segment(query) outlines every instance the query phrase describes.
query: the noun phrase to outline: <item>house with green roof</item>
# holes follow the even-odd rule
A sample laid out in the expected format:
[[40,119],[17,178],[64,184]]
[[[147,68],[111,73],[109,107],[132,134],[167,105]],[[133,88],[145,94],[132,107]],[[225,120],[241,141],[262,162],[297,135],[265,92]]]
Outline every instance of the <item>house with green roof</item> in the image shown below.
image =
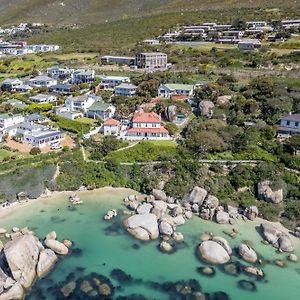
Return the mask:
[[11,105],[11,106],[19,109],[23,109],[28,106],[28,105],[21,101],[22,100],[14,99],[10,99],[6,101],[5,104],[7,105]]
[[24,121],[24,117],[20,114],[2,113],[4,114],[0,114],[0,130],[3,129],[5,129],[9,127],[14,126],[18,124],[19,124]]
[[103,120],[105,120],[113,117],[114,114],[116,110],[115,106],[111,105],[113,104],[97,101],[95,101],[88,109],[86,113],[85,112],[86,117],[95,119],[99,118]]
[[158,95],[159,97],[168,98],[172,98],[177,96],[186,97],[192,97],[194,93],[194,85],[186,84],[175,84],[172,83],[168,84],[161,84],[158,91]]

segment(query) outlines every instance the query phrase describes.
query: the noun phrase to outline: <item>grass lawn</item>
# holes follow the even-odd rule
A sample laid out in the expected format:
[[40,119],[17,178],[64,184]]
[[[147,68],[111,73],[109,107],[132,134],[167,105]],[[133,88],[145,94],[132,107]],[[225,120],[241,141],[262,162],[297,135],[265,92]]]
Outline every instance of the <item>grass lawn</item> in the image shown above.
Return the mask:
[[86,124],[93,125],[97,123],[97,120],[95,120],[90,118],[82,117],[84,118],[79,118],[74,121],[76,121],[82,124]]
[[157,146],[172,147],[176,147],[177,145],[176,141],[170,140],[157,140],[155,141],[148,141],[148,142]]
[[0,160],[1,162],[6,158],[14,156],[18,159],[20,158],[24,158],[30,156],[30,155],[26,153],[16,152],[9,151],[4,149],[0,149]]

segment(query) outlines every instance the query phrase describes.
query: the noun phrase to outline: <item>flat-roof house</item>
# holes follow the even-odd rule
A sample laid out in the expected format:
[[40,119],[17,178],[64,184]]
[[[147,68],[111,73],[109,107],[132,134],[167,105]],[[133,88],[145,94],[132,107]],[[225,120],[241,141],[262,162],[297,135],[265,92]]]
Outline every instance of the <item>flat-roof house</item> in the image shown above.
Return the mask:
[[48,118],[38,113],[35,113],[25,116],[25,121],[33,124],[42,124],[48,122],[49,120]]
[[56,143],[61,141],[64,137],[60,130],[54,130],[42,125],[33,124],[29,122],[22,122],[19,126],[16,133],[15,139],[23,143],[29,144],[35,147],[39,147],[41,148],[47,145],[51,145],[52,143]]
[[251,40],[243,40],[238,43],[238,48],[241,50],[253,50],[261,47],[261,42],[259,40],[253,39],[249,39]]
[[21,93],[27,93],[33,90],[33,88],[31,86],[24,84],[17,86],[15,89],[16,92]]
[[49,76],[56,79],[63,80],[69,79],[74,71],[73,69],[69,69],[68,67],[56,66],[54,66],[47,69],[47,71],[48,76]]
[[20,114],[2,113],[4,114],[0,114],[0,129],[4,129],[15,125],[19,124],[24,121],[24,116],[23,116]]
[[128,66],[134,65],[135,61],[135,57],[119,56],[114,56],[106,55],[101,57],[101,63],[104,64],[113,64],[126,65],[130,65]]
[[70,108],[71,111],[76,111],[81,110],[79,111],[85,112],[97,101],[102,101],[102,98],[94,95],[87,94],[85,95],[75,96],[71,96],[66,99],[65,104],[66,107]]
[[57,97],[53,95],[45,94],[37,94],[37,95],[29,97],[29,101],[39,104],[46,104],[51,102],[55,102],[57,99]]
[[49,87],[57,84],[57,80],[50,77],[44,75],[40,75],[30,79],[27,82],[27,84],[32,87]]
[[130,83],[130,78],[126,76],[108,76],[102,75],[104,76],[100,76],[101,81],[100,86],[101,89],[113,89],[117,86],[123,83]]
[[132,97],[136,95],[137,88],[138,87],[134,85],[129,83],[123,83],[115,87],[115,96],[116,96]]
[[105,120],[113,117],[114,114],[116,110],[115,106],[114,106],[109,103],[102,102],[98,101],[96,101],[89,107],[85,115],[90,118],[96,119],[99,118],[103,120]]
[[133,117],[130,124],[127,129],[120,134],[120,138],[127,140],[141,140],[145,139],[154,140],[165,140],[170,139],[169,133],[167,129],[161,124],[161,120],[160,116],[153,112],[147,113],[140,111],[134,113]]
[[159,52],[143,52],[145,53],[140,53],[136,54],[136,65],[138,68],[149,69],[166,69],[167,67],[167,54]]
[[90,70],[78,69],[73,72],[71,76],[71,82],[74,84],[90,83],[94,82],[95,78],[95,70]]
[[278,128],[278,137],[287,138],[293,135],[300,134],[300,113],[296,113],[298,114],[290,114],[281,119],[280,124]]
[[4,80],[1,85],[1,89],[2,91],[15,92],[17,87],[22,85],[23,83],[24,82],[18,79],[12,79],[8,78]]
[[72,110],[68,107],[59,107],[58,109],[57,107],[55,111],[56,115],[63,117],[64,118],[65,118],[73,120],[84,117],[83,116],[83,113],[79,111],[70,111]]
[[72,93],[74,90],[74,85],[70,84],[58,84],[54,85],[50,87],[49,88],[49,92],[51,92],[63,94],[67,95]]
[[105,120],[102,127],[102,131],[104,135],[118,135],[120,131],[121,125],[120,121],[110,118],[106,120]]
[[161,97],[167,98],[171,98],[175,96],[179,96],[192,97],[194,92],[194,87],[193,85],[185,84],[161,84],[158,91],[158,96]]

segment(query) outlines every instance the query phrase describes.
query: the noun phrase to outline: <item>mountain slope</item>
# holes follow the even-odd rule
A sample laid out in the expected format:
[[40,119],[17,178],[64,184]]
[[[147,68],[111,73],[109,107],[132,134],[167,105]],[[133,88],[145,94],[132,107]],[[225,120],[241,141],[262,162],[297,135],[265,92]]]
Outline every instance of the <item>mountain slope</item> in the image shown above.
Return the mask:
[[292,10],[300,8],[300,1],[290,0],[283,1],[279,0],[268,1],[262,0],[161,0],[68,0],[0,0],[0,24],[10,24],[20,22],[39,22],[53,24],[95,24],[113,21],[113,20],[159,13],[190,10],[209,10],[248,7],[267,8],[280,8],[284,7]]

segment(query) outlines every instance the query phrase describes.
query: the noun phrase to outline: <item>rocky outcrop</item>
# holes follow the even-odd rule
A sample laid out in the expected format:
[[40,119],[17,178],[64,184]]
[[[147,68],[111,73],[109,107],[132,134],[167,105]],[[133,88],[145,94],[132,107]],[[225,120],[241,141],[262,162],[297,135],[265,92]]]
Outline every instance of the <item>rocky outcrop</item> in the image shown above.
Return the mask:
[[165,115],[166,119],[170,122],[173,122],[175,120],[177,113],[177,107],[175,105],[172,105],[168,106],[165,110]]
[[243,243],[239,246],[238,250],[240,257],[244,260],[251,263],[254,263],[258,260],[256,252],[250,247],[247,245]]
[[45,249],[40,252],[39,259],[37,266],[37,274],[39,278],[43,277],[55,264],[58,258],[52,249]]
[[29,288],[33,283],[36,277],[36,267],[38,262],[39,254],[39,249],[38,245],[37,240],[33,235],[24,235],[17,239],[9,242],[5,245],[4,250],[5,256],[11,272],[14,279],[20,283],[24,288]]
[[218,243],[214,241],[208,240],[210,241],[206,241],[202,242],[198,248],[198,252],[201,257],[206,261],[210,263],[217,264],[223,264],[227,263],[230,259],[230,256],[226,250]]
[[273,203],[277,204],[283,201],[283,191],[282,187],[281,189],[274,190],[271,188],[272,182],[265,180],[266,181],[259,182],[257,186],[257,191],[258,199]]
[[188,201],[191,203],[196,203],[201,206],[208,193],[206,190],[197,186],[193,188],[193,189],[188,196]]
[[248,219],[253,221],[257,216],[258,218],[258,214],[259,214],[257,206],[251,206],[247,208],[246,208],[244,212],[244,214]]
[[267,241],[275,247],[285,252],[293,252],[294,250],[294,246],[292,241],[288,235],[279,230],[273,225],[269,223],[263,223],[262,225],[261,223],[261,228],[263,236]]
[[4,291],[0,296],[0,300],[15,300],[24,299],[25,293],[25,292],[22,286],[19,282],[17,282],[9,289]]
[[174,230],[172,225],[165,221],[161,221],[159,225],[159,230],[162,235],[166,235],[171,236],[173,234]]
[[[217,197],[210,195],[209,194],[205,200],[204,200],[200,209],[200,217],[206,220],[212,220],[215,213],[216,209],[219,205],[219,201]],[[196,203],[193,205],[197,205]],[[199,211],[199,208],[198,209]]]
[[295,234],[296,237],[300,238],[300,227],[296,227],[295,230],[294,234]]
[[139,215],[134,215],[129,217],[129,218],[124,221],[124,224],[128,232],[134,236],[135,237],[142,240],[150,240],[157,239],[159,235],[158,224],[156,215],[152,214],[145,214],[141,215],[137,214]]
[[163,190],[153,189],[152,193],[155,198],[155,199],[165,201],[167,198],[166,194]]
[[153,205],[149,203],[145,203],[143,204],[139,206],[138,206],[137,210],[136,210],[138,214],[149,214],[153,206],[151,206]]

